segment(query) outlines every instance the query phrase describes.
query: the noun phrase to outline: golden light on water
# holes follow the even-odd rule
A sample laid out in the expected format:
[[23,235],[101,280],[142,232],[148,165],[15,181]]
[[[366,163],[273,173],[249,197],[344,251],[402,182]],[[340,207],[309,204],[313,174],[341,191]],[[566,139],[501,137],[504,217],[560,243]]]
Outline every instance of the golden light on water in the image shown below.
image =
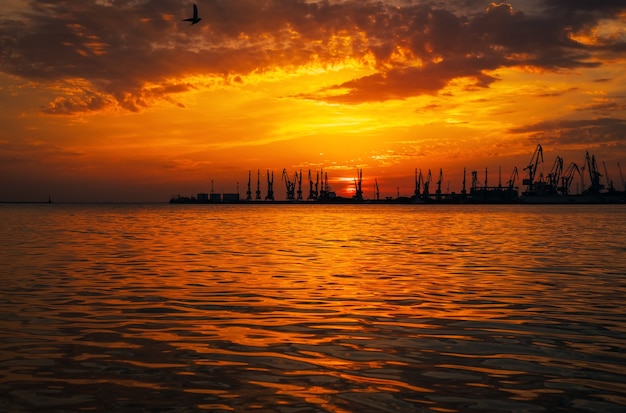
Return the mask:
[[[604,406],[620,407],[621,355],[620,311],[623,293],[623,234],[617,225],[625,211],[621,205],[586,206],[358,205],[234,205],[40,204],[25,206],[3,205],[0,243],[6,257],[5,297],[0,308],[8,314],[4,336],[0,333],[0,355],[8,361],[0,377],[8,406],[58,406],[69,409],[187,406],[237,411],[256,409],[319,409],[342,412],[402,406],[404,411],[461,411],[472,402],[496,410],[516,411],[519,406],[545,408],[573,397],[592,405],[600,394]],[[600,252],[611,252],[614,259],[607,261]],[[595,385],[581,393],[581,382]],[[587,235],[570,242],[580,232]]]

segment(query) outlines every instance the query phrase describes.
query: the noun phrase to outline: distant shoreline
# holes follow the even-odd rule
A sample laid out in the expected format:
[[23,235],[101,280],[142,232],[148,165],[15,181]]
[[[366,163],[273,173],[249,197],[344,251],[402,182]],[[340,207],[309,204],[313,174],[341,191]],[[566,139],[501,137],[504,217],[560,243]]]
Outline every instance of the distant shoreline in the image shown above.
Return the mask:
[[626,204],[626,196],[623,192],[616,194],[602,194],[594,196],[579,195],[547,197],[540,196],[526,197],[521,197],[515,200],[508,200],[444,199],[438,200],[434,199],[417,201],[407,198],[376,200],[358,200],[338,197],[331,200],[242,200],[223,202],[200,201],[196,199],[171,199],[167,201],[64,201],[60,202],[40,201],[0,201],[0,205],[217,205],[221,206],[232,205],[266,206],[279,205],[622,205]]
[[609,194],[579,195],[557,196],[524,196],[513,199],[458,198],[424,199],[415,199],[404,197],[380,200],[358,200],[339,197],[322,200],[232,200],[219,202],[194,198],[172,198],[168,203],[176,205],[543,205],[599,205],[608,204],[613,205],[626,204],[626,192],[621,192]]
[[0,201],[0,204],[53,204],[53,202],[47,201]]

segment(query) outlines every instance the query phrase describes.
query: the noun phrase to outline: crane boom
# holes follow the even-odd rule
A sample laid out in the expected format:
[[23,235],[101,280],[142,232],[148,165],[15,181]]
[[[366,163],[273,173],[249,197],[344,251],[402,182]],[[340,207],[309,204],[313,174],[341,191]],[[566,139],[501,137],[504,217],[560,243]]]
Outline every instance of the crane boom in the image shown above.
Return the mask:
[[311,172],[310,168],[308,172],[309,186],[309,193],[308,198],[309,200],[313,200],[317,199],[316,193],[315,192],[313,188],[313,184]]
[[613,192],[615,191],[612,180],[610,180],[608,173],[607,166],[606,168],[606,164],[603,160],[603,166],[605,173],[605,178],[607,183],[607,187],[609,192]]
[[375,180],[375,192],[376,200],[379,200],[380,198],[379,188],[378,183],[376,178]]
[[423,193],[424,199],[428,199],[429,197],[429,188],[432,178],[432,174],[430,169],[429,169],[425,180],[423,186]]
[[588,151],[586,151],[585,162],[585,167],[588,171],[591,182],[587,192],[595,194],[599,193],[604,187],[600,182],[600,177],[603,176],[599,173],[596,160],[594,155],[590,155]]
[[255,199],[260,200],[261,198],[260,179],[260,168],[257,172],[257,188],[255,193],[256,195]]
[[286,196],[287,200],[294,200],[295,198],[295,182],[292,182],[289,178],[287,174],[286,169],[283,169],[282,175],[282,179],[284,180],[286,187]]
[[569,190],[574,178],[574,174],[576,173],[580,176],[582,176],[581,172],[576,163],[572,162],[564,172],[561,178],[561,186],[557,189],[564,195],[569,195]]
[[440,200],[441,198],[441,192],[442,194],[441,188],[443,176],[442,168],[440,168],[439,177],[438,176],[436,195],[437,199]]
[[534,184],[537,168],[540,162],[543,162],[543,154],[542,145],[538,144],[528,166],[526,166],[523,170],[528,172],[528,178],[524,179],[522,182],[523,185],[527,185],[526,193],[533,193],[535,190]]
[[471,172],[472,178],[471,193],[475,192],[478,188],[478,183],[479,185],[478,178],[478,172],[475,170]]
[[363,200],[362,183],[362,169],[357,169],[357,178],[355,178],[354,182],[355,188],[355,192],[354,199],[359,201]]
[[420,188],[422,187],[423,183],[423,177],[422,172],[420,167],[419,172],[419,174],[417,174],[417,168],[416,171],[416,199],[420,199]]
[[298,184],[297,198],[298,200],[302,200],[302,171],[300,168],[300,172],[299,175],[297,171],[295,174],[295,180]]
[[251,183],[251,171],[249,171],[248,181],[247,185],[246,198],[248,201],[252,200]]
[[519,176],[517,167],[516,165],[513,169],[511,176],[508,182],[508,189],[511,190],[514,188],[516,180]]
[[271,178],[270,176],[270,172],[271,171],[267,170],[267,194],[265,198],[265,200],[269,200],[274,201],[274,194],[273,187],[274,179],[273,170],[271,173]]
[[558,186],[561,174],[563,170],[563,159],[559,156],[557,156],[550,172],[547,177],[548,177],[548,181],[549,189],[552,193],[556,193],[558,189]]
[[464,199],[466,196],[466,167],[464,167],[463,175],[462,190],[461,192]]

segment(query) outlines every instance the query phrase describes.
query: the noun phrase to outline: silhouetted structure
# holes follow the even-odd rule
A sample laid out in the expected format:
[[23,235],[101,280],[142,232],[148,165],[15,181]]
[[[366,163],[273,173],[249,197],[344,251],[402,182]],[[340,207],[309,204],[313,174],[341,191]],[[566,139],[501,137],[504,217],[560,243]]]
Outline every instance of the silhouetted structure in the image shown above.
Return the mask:
[[[378,180],[374,178],[375,198],[371,200],[365,198],[363,191],[363,169],[357,169],[357,174],[354,180],[354,195],[349,198],[340,197],[330,189],[328,173],[322,169],[317,171],[314,184],[312,170],[308,170],[309,190],[307,199],[303,201],[302,188],[302,170],[296,171],[291,180],[286,169],[283,169],[281,178],[285,182],[286,200],[281,202],[298,203],[471,203],[477,204],[484,203],[492,204],[503,203],[626,203],[626,182],[619,163],[618,168],[624,190],[618,191],[609,177],[607,165],[603,161],[604,175],[600,174],[595,156],[586,151],[584,164],[580,169],[575,162],[571,162],[566,169],[563,157],[557,156],[545,178],[538,168],[544,162],[543,147],[538,144],[527,166],[522,169],[528,174],[521,182],[526,187],[520,196],[519,187],[515,185],[519,177],[518,168],[514,167],[508,181],[503,185],[501,167],[499,170],[497,186],[489,186],[489,171],[485,167],[484,182],[480,183],[477,170],[471,172],[472,181],[469,195],[466,189],[466,168],[464,168],[461,194],[449,193],[449,182],[447,191],[443,193],[443,167],[439,171],[436,190],[434,194],[429,193],[433,174],[429,168],[425,178],[421,169],[415,168],[415,187],[411,197],[402,197],[398,186],[397,196],[380,199]],[[211,194],[201,193],[188,197],[179,195],[171,198],[170,202],[187,204],[198,203],[261,203],[260,170],[257,170],[257,185],[255,201],[252,200],[251,181],[251,171],[249,171],[247,188],[245,200],[239,200],[239,183],[236,194],[214,194],[211,180]],[[267,193],[264,200],[276,202],[274,196],[274,173],[267,169]],[[572,183],[578,179],[583,193],[572,194]],[[585,187],[585,176],[590,180],[590,184]],[[605,177],[606,187],[600,180]]]
[[265,198],[266,202],[268,200],[274,201],[274,192],[273,187],[274,179],[273,170],[271,173],[271,179],[270,176],[270,172],[268,169],[267,174],[267,194]]

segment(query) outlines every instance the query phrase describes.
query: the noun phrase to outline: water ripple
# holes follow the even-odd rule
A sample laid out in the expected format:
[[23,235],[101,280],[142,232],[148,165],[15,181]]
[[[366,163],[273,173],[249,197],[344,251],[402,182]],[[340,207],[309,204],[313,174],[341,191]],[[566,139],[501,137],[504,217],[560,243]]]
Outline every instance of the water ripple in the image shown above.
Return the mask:
[[0,338],[0,409],[13,412],[114,411],[189,412],[193,411],[328,412],[567,412],[618,411],[625,410],[626,317],[621,310],[626,293],[626,237],[614,223],[625,221],[626,209],[620,206],[594,207],[498,207],[348,206],[213,207],[49,205],[0,208],[0,244],[4,276],[0,304],[3,327]]

